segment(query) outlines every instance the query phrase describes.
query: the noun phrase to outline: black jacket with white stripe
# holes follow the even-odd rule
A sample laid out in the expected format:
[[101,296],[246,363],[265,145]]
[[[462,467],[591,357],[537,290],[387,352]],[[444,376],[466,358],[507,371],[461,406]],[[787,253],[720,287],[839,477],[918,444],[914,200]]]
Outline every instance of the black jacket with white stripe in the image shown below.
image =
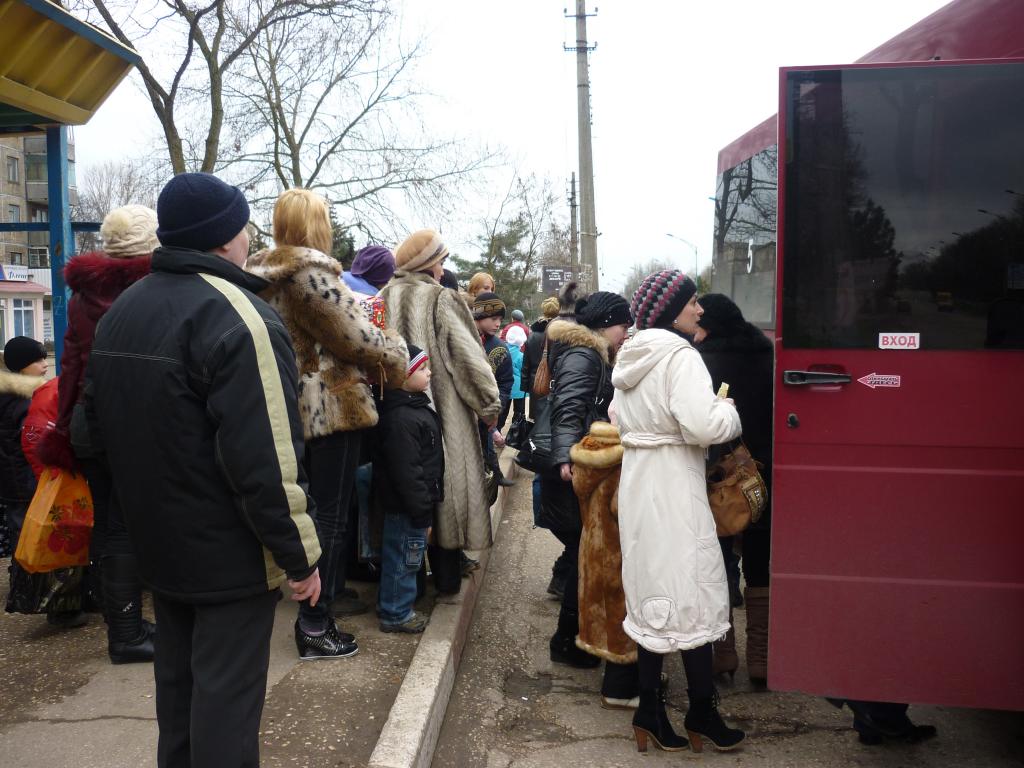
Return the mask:
[[114,480],[115,500],[123,510],[143,580],[157,593],[185,602],[226,602],[276,588],[286,576],[297,580],[310,574],[321,556],[302,464],[303,434],[296,403],[297,373],[292,343],[277,313],[255,294],[268,284],[216,255],[178,248],[158,248],[153,255],[151,274],[124,291],[103,318],[95,336],[85,384],[85,402],[94,446],[105,452]]

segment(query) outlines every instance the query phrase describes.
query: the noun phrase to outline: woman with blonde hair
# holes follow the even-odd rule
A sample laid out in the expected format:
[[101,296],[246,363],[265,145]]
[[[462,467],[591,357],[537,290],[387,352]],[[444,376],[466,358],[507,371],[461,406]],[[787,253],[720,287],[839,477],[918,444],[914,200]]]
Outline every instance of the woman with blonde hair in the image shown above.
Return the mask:
[[495,292],[495,283],[494,279],[490,274],[483,272],[478,272],[472,276],[468,284],[467,292],[472,301],[478,295],[485,292]]
[[249,256],[245,269],[270,283],[261,296],[279,312],[292,338],[299,372],[298,400],[306,444],[305,464],[310,486],[309,491],[316,504],[316,519],[322,552],[320,564],[322,591],[317,605],[302,601],[294,635],[301,660],[351,656],[359,650],[352,635],[338,631],[329,605],[344,587],[342,561],[347,531],[348,506],[358,465],[362,430],[375,426],[379,417],[367,380],[373,375],[390,388],[402,385],[408,358],[406,344],[394,331],[383,331],[372,324],[341,277],[342,265],[330,256],[332,233],[328,205],[322,197],[307,189],[288,189],[276,200],[273,216],[274,247]]

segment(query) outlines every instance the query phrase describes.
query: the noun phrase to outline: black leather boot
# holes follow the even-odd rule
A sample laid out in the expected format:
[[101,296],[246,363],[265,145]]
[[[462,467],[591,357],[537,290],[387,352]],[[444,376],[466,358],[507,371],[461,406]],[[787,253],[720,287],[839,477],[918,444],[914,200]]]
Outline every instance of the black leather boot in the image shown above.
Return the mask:
[[664,688],[650,690],[641,690],[639,706],[633,716],[632,723],[638,752],[646,752],[649,738],[657,748],[664,751],[682,751],[688,747],[687,739],[676,734],[669,721],[665,709]]
[[717,710],[718,698],[717,691],[711,696],[700,699],[695,698],[693,692],[688,690],[690,698],[690,706],[684,721],[684,726],[691,743],[692,751],[699,753],[703,750],[703,741],[707,741],[720,751],[732,750],[741,744],[746,735],[742,730],[730,728],[725,724]]
[[142,604],[141,585],[138,575],[136,560],[133,555],[109,555],[103,558],[102,572],[108,634],[108,653],[113,664],[152,662],[154,657],[155,626],[142,620]]
[[549,644],[551,661],[582,669],[590,669],[600,665],[601,659],[582,650],[576,646],[575,639],[578,632],[578,612],[568,610],[563,606],[559,615],[557,632],[552,636]]

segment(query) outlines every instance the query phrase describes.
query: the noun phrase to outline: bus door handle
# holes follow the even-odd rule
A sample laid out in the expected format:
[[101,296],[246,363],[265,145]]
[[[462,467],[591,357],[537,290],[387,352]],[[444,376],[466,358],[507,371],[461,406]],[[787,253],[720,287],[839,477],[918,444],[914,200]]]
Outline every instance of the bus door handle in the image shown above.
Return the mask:
[[813,371],[785,370],[783,376],[783,383],[787,385],[811,385],[846,384],[852,381],[851,376],[847,374],[821,371]]

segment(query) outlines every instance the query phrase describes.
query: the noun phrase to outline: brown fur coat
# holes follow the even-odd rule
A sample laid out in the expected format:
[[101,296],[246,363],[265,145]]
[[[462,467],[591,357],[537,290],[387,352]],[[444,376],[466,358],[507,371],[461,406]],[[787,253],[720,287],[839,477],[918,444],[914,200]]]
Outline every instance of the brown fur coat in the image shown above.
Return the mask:
[[339,262],[315,250],[303,247],[283,246],[260,251],[248,258],[246,270],[269,281],[272,285],[261,295],[280,315],[291,336],[297,359],[299,378],[298,398],[305,439],[376,426],[378,415],[368,382],[370,377],[383,378],[388,388],[399,387],[404,380],[408,356],[405,341],[393,330],[382,331],[370,322],[364,310],[341,278],[342,267]]
[[427,274],[398,270],[380,295],[386,303],[389,321],[409,342],[422,348],[429,355],[432,374],[429,392],[432,403],[441,421],[445,458],[445,497],[437,513],[434,534],[436,542],[444,549],[484,549],[492,542],[489,510],[484,485],[484,470],[477,418],[489,423],[495,420],[501,408],[497,386],[468,306],[454,290],[443,287]]
[[595,422],[583,440],[572,447],[570,454],[573,465],[573,486],[579,501],[583,529],[579,550],[579,632],[576,645],[591,654],[619,664],[634,663],[637,659],[636,644],[625,634],[622,624],[627,612],[621,577],[622,558],[620,549],[617,500],[623,448],[619,441],[618,429],[607,422]]

